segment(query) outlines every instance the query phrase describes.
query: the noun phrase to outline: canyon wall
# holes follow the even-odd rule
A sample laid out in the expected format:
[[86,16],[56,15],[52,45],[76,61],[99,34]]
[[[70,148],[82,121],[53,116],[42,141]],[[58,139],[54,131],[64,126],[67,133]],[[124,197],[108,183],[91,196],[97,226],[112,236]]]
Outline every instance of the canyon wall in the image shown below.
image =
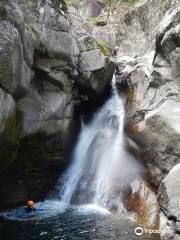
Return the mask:
[[[110,83],[115,66],[103,52],[92,37],[83,36],[78,38],[72,26],[66,3],[60,0],[56,1],[23,1],[9,0],[0,2],[0,49],[1,53],[0,64],[0,138],[1,145],[0,158],[0,171],[1,175],[0,180],[1,187],[0,191],[1,207],[11,206],[22,203],[28,198],[40,199],[44,198],[49,190],[55,183],[57,178],[66,164],[66,160],[68,155],[70,144],[73,140],[74,126],[74,107],[83,101],[98,100],[98,95],[103,95]],[[101,75],[105,76],[103,79]]]

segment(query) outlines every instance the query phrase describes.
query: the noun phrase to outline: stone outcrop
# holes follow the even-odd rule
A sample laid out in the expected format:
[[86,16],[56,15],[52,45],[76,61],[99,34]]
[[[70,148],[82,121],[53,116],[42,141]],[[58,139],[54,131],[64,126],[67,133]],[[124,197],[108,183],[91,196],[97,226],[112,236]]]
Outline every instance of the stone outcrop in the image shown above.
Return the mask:
[[100,1],[96,0],[81,0],[74,4],[74,5],[77,9],[78,12],[82,19],[83,18],[87,19],[93,17],[97,17],[100,13],[103,7],[103,5]]
[[159,219],[159,206],[156,195],[149,187],[144,181],[144,180],[139,178],[135,178],[126,189],[123,197],[124,199],[124,205],[127,211],[134,216],[133,220],[137,222],[137,223],[150,228],[156,228],[158,227]]
[[177,234],[176,233],[176,224],[174,220],[172,219],[168,219],[162,211],[160,213],[160,238],[163,240],[167,240],[172,239],[174,240],[179,239],[179,235]]
[[[173,235],[174,238],[176,232],[177,233],[179,234],[180,208],[180,192],[179,188],[180,184],[179,176],[180,172],[180,163],[173,167],[173,168],[161,183],[159,188],[158,191],[158,199],[160,203],[162,211],[161,215],[162,221],[160,222],[161,224],[161,229],[166,229],[166,234],[163,234],[162,239],[170,239],[169,235]],[[171,231],[167,231],[168,228]],[[176,239],[177,235],[176,237],[173,239]]]
[[[126,81],[128,98],[127,123],[131,126],[130,129],[132,136],[139,144],[142,148],[147,159],[148,164],[153,165],[159,168],[163,175],[168,173],[175,164],[179,163],[179,152],[178,148],[179,140],[178,122],[179,96],[179,70],[178,66],[179,32],[179,5],[174,5],[177,7],[170,8],[156,29],[157,38],[155,34],[153,38],[156,38],[154,48],[146,48],[146,52],[150,51],[143,56],[121,57],[119,52],[118,60],[120,63],[121,75],[117,81],[121,82]],[[151,43],[152,39],[146,40],[147,44]],[[138,52],[138,51],[133,54],[141,54],[144,52]],[[139,8],[146,9],[144,5]],[[148,8],[149,10],[153,1],[152,1]],[[172,6],[170,2],[168,7]]]
[[159,202],[161,210],[160,217],[161,239],[178,239],[179,229],[177,214],[179,214],[178,204],[179,198],[179,181],[176,174],[180,162],[179,147],[180,140],[179,123],[180,117],[179,113],[180,109],[179,100],[180,100],[179,83],[179,61],[180,33],[179,29],[180,19],[180,10],[179,1],[155,1],[145,1],[137,6],[122,19],[122,28],[125,29],[127,34],[123,35],[119,34],[119,50],[117,59],[119,67],[119,73],[117,73],[117,84],[126,91],[127,99],[126,129],[130,136],[132,137],[142,150],[145,164],[151,179],[149,183],[158,193]]
[[[74,119],[74,86],[77,88],[84,88],[84,94],[95,97],[97,97],[103,93],[110,83],[115,66],[104,53],[93,38],[89,36],[90,42],[87,44],[86,40],[80,40],[71,22],[71,17],[66,4],[63,0],[31,1],[23,1],[9,0],[0,2],[0,51],[1,53],[0,62],[0,141],[2,146],[0,156],[0,161],[1,165],[0,170],[1,175],[0,182],[1,186],[0,195],[2,207],[21,203],[29,197],[39,199],[43,198],[55,182],[60,173],[65,165],[66,154],[72,139],[71,134],[73,129]],[[101,76],[101,73],[105,75],[104,80]],[[85,47],[80,43],[84,41]],[[14,191],[8,190],[13,188]]]
[[18,142],[17,136],[16,121],[15,101],[11,95],[1,89],[0,90],[0,100],[1,104],[0,119],[0,137],[1,149],[0,153],[1,165],[1,169],[3,170],[11,164],[14,159],[15,159],[17,150]]
[[118,33],[120,17],[131,7],[126,3],[125,4],[121,3],[119,9],[117,4],[115,8],[102,3],[102,1],[93,0],[93,1],[82,0],[77,2],[74,4],[70,4],[69,10],[70,12],[72,23],[78,34],[82,36],[87,34],[91,36],[108,49],[112,51],[117,44]]
[[0,83],[1,87],[11,94],[16,97],[20,97],[26,93],[27,93],[30,82],[32,75],[31,69],[30,69],[25,60],[23,54],[23,46],[21,41],[21,37],[19,31],[9,22],[5,20],[0,22],[0,32],[1,30],[0,39],[1,44],[0,75]]
[[152,49],[154,49],[156,36],[159,31],[159,25],[162,20],[167,12],[171,9],[175,9],[177,4],[179,3],[179,0],[160,0],[158,1],[154,0],[148,1],[150,0],[143,0],[138,3],[132,10],[128,11],[125,15],[120,21],[117,42],[118,47],[119,45],[119,52],[121,56],[126,55],[133,56],[137,56],[135,55],[141,56],[147,53]]
[[171,218],[178,222],[180,221],[180,188],[179,190],[180,182],[179,176],[180,170],[180,164],[176,164],[166,177],[162,181],[158,190],[158,198],[161,205],[161,207],[163,211],[168,218]]
[[97,44],[96,40],[91,37],[87,36],[88,37],[82,37],[80,40],[80,47],[81,51],[80,60],[80,78],[79,80],[81,85],[87,88],[94,90],[94,92],[101,93],[106,87],[109,83],[111,83],[112,76],[115,70],[115,63],[111,62],[111,60],[109,60],[109,56],[104,52],[102,47]]

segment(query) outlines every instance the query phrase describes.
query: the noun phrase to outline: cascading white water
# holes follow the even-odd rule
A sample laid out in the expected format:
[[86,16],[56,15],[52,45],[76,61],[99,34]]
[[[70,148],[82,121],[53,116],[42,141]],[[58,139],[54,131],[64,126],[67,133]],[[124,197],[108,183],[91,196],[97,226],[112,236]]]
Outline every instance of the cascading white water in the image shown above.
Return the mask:
[[77,204],[92,203],[103,207],[107,207],[112,199],[120,198],[120,191],[118,188],[120,181],[126,174],[128,166],[128,161],[130,157],[125,151],[123,131],[124,115],[124,105],[122,100],[118,94],[115,83],[115,77],[113,77],[112,84],[112,95],[103,106],[95,115],[92,121],[88,125],[82,124],[81,132],[72,157],[72,163],[65,173],[60,179],[57,187],[56,198],[59,198],[62,202],[69,203],[79,203]]

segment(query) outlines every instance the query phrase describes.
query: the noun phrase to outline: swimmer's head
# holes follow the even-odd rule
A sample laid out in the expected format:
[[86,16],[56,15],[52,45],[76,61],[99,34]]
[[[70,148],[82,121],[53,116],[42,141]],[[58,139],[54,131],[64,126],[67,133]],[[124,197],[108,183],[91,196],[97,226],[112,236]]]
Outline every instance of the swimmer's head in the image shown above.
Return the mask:
[[33,207],[34,206],[34,202],[32,200],[28,200],[26,204],[28,207]]

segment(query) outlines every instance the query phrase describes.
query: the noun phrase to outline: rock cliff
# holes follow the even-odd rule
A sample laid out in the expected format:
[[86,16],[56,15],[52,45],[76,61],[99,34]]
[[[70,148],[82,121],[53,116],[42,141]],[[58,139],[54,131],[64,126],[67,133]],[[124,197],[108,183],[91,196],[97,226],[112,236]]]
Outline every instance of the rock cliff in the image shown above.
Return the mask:
[[[159,196],[163,193],[163,188],[165,180],[161,183],[162,179],[169,173],[168,177],[166,178],[168,183],[171,175],[170,170],[180,162],[179,153],[179,143],[180,139],[179,128],[179,111],[180,107],[179,102],[180,98],[179,91],[179,57],[180,37],[179,27],[180,21],[180,8],[179,1],[155,1],[145,1],[138,5],[121,19],[122,29],[126,30],[126,34],[122,34],[118,40],[119,48],[118,56],[119,72],[117,75],[117,84],[125,87],[127,95],[127,117],[126,122],[127,126],[127,130],[131,137],[137,142],[144,154],[145,163],[150,175],[153,176],[150,184],[156,188]],[[171,220],[166,210],[164,212],[164,203],[161,199],[159,202],[167,219]],[[175,235],[176,231],[170,236],[163,235],[161,239],[169,239]],[[174,193],[178,199],[178,192],[172,187]],[[164,202],[168,201],[164,194]],[[173,218],[178,225],[178,219]],[[162,187],[158,189],[160,182]],[[179,186],[174,177],[175,183]]]
[[[23,202],[29,197],[38,199],[44,197],[55,182],[60,172],[65,165],[65,161],[69,146],[73,139],[72,135],[74,123],[74,107],[82,101],[91,101],[87,99],[98,99],[99,94],[103,96],[110,83],[115,66],[107,56],[103,52],[101,48],[91,36],[82,36],[80,39],[73,28],[67,6],[65,2],[60,0],[34,1],[23,1],[9,0],[0,2],[0,50],[1,54],[0,61],[0,131],[1,150],[0,157],[1,188],[0,192],[1,206],[12,206]],[[83,89],[83,97],[81,97],[81,89]],[[107,77],[102,78],[102,74]]]

